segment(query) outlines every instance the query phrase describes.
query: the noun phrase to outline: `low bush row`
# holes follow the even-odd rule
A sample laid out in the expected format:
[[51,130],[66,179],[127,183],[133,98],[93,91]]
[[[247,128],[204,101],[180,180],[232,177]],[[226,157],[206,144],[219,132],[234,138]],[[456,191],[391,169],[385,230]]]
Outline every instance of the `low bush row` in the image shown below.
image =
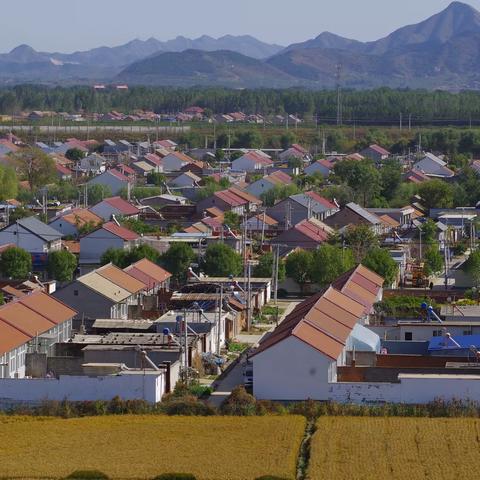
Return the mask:
[[205,400],[191,393],[190,389],[179,384],[172,393],[164,396],[162,402],[154,405],[142,400],[123,400],[118,396],[109,401],[85,401],[81,402],[59,401],[46,401],[38,406],[16,406],[1,412],[1,414],[10,415],[50,416],[67,418],[93,416],[131,414],[146,414],[194,416],[209,416],[218,415],[241,416],[283,415],[291,414],[302,415],[309,419],[313,419],[323,416],[406,417],[467,417],[480,418],[480,403],[458,400],[445,401],[441,399],[422,405],[398,404],[365,405],[345,404],[309,400],[284,404],[277,402],[256,399],[241,386],[237,387],[218,409]]
[[[68,476],[65,480],[107,480],[110,478],[105,474],[97,470],[91,471],[86,470],[84,471],[77,471]],[[194,475],[185,473],[166,473],[157,476],[152,479],[155,480],[196,480],[196,477]],[[290,480],[285,478],[274,476],[263,476],[255,479],[256,480]]]

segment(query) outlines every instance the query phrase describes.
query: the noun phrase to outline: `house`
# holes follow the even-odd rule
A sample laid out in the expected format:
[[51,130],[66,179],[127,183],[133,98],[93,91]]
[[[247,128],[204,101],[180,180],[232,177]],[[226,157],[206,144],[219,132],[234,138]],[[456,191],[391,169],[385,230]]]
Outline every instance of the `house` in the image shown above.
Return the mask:
[[156,167],[150,163],[145,161],[136,161],[138,162],[133,162],[131,165],[135,172],[138,178],[141,179],[139,178],[145,179],[149,173],[151,173],[156,172],[157,168],[158,167]]
[[322,159],[316,161],[305,167],[304,172],[306,175],[310,175],[319,174],[325,178],[328,178],[332,172],[334,167],[334,162],[330,161],[326,159]]
[[320,221],[314,218],[310,218],[302,221],[296,224],[291,228],[283,232],[272,240],[272,244],[280,244],[289,249],[302,248],[308,250],[313,250],[318,248],[323,243],[327,241],[334,232],[334,230]]
[[216,207],[222,211],[222,212],[231,211],[239,215],[242,215],[251,208],[255,208],[255,205],[259,205],[255,201],[262,203],[257,199],[253,200],[251,196],[245,192],[242,192],[237,189],[230,188],[226,190],[216,192],[211,196],[198,202],[196,206],[197,213],[202,214],[209,208]]
[[95,228],[103,222],[103,219],[88,209],[75,209],[62,213],[49,222],[50,226],[62,234],[62,236],[71,236],[78,237],[84,229],[90,229]]
[[181,152],[174,151],[168,154],[162,159],[163,171],[166,172],[173,172],[180,171],[182,167],[189,164],[195,162],[192,158]]
[[380,337],[362,325],[366,310],[362,296],[363,292],[374,292],[380,289],[384,279],[363,267],[353,274],[359,275],[357,285],[362,284],[362,293],[348,291],[340,291],[332,286],[309,298],[297,306],[272,333],[261,341],[259,346],[250,356],[253,367],[253,393],[257,399],[282,400],[288,401],[309,399],[320,400],[329,400],[333,386],[337,381],[337,369],[347,364],[347,357],[352,356],[352,352],[375,355],[380,352]]
[[282,162],[286,162],[292,159],[297,159],[303,161],[309,162],[311,159],[308,151],[304,148],[297,144],[293,144],[292,146],[279,154],[279,158]]
[[429,177],[442,178],[452,178],[455,174],[452,170],[447,167],[447,163],[443,160],[431,153],[426,153],[424,157],[413,165],[413,169],[421,172]]
[[184,165],[179,170],[185,172],[189,171],[197,175],[198,176],[203,176],[204,172],[204,170],[208,168],[210,166],[205,161],[199,160],[195,160],[191,162]]
[[290,185],[292,182],[292,178],[287,174],[281,171],[276,171],[271,173],[258,180],[253,182],[246,187],[245,190],[259,199],[264,194],[273,189],[276,185],[283,186]]
[[178,144],[171,140],[167,139],[165,140],[161,140],[153,142],[154,147],[157,148],[159,147],[167,149],[174,150],[178,147]]
[[423,171],[414,169],[411,170],[405,174],[404,179],[407,182],[418,184],[425,182],[431,179],[430,177],[426,175]]
[[265,169],[273,165],[271,158],[266,154],[258,150],[254,150],[256,151],[251,151],[232,161],[231,165],[232,169],[238,171],[253,172]]
[[360,154],[361,155],[372,160],[376,163],[380,163],[390,157],[391,153],[387,150],[380,146],[375,144],[373,144],[361,151]]
[[134,169],[127,165],[123,164],[119,164],[116,166],[116,170],[117,170],[130,180],[130,184],[134,184],[136,180],[136,173]]
[[95,265],[99,264],[103,254],[110,248],[129,250],[137,244],[139,239],[139,235],[121,226],[114,222],[107,222],[94,231],[87,234],[80,239],[80,265],[87,269],[89,265]]
[[413,219],[416,217],[414,208],[410,206],[406,206],[401,208],[367,208],[366,210],[372,213],[380,218],[388,221],[389,220],[383,217],[388,217],[392,219],[396,222],[396,225],[392,223],[391,225],[395,227],[397,226],[403,229],[411,227]]
[[272,235],[276,233],[279,228],[279,222],[265,213],[261,213],[249,218],[246,223],[246,227],[248,231],[253,233],[258,234]]
[[113,216],[120,217],[138,218],[140,210],[129,202],[118,196],[114,196],[103,200],[90,208],[90,211],[104,220],[107,221],[111,220]]
[[125,268],[124,271],[146,285],[145,292],[149,294],[155,294],[160,291],[169,291],[170,281],[172,276],[170,273],[158,265],[145,258]]
[[65,181],[70,180],[72,177],[73,172],[67,167],[61,164],[57,163],[55,165],[57,176],[60,180]]
[[21,248],[32,254],[34,264],[39,265],[46,263],[48,253],[60,250],[62,234],[50,226],[42,222],[35,216],[20,219],[0,230],[0,245],[9,243]]
[[98,175],[106,171],[106,159],[102,156],[96,153],[93,153],[81,159],[78,165],[78,170],[87,175]]
[[16,298],[0,307],[0,378],[23,378],[25,374],[25,357],[30,347],[35,348],[36,352],[46,354],[50,357],[53,353],[53,347],[56,342],[64,342],[70,338],[72,330],[72,319],[77,312],[60,301],[40,291],[36,291],[29,294],[22,293]]
[[284,225],[290,226],[312,217],[322,221],[339,211],[338,207],[328,200],[314,192],[312,191],[293,195],[279,202],[274,206],[267,209],[268,215]]
[[163,173],[163,165],[162,158],[158,155],[154,153],[146,153],[142,158],[143,161],[151,165],[154,169],[153,171],[156,173]]
[[95,185],[99,184],[109,188],[113,195],[118,195],[123,189],[127,189],[129,184],[133,181],[116,169],[110,169],[88,181],[87,183],[89,187]]
[[187,171],[174,178],[173,180],[169,182],[169,185],[176,187],[188,188],[197,187],[202,180],[202,178],[196,175],[190,171]]
[[336,230],[342,230],[342,231],[352,225],[354,226],[361,225],[368,225],[372,230],[372,231],[378,235],[382,234],[383,230],[383,222],[378,216],[372,213],[355,203],[352,202],[347,204],[344,208],[339,211],[325,220],[325,223]]
[[83,321],[89,319],[106,318],[114,318],[127,319],[129,307],[136,307],[141,300],[141,295],[147,286],[141,281],[110,263],[99,268],[77,278],[76,280],[55,292],[53,296],[78,311],[76,318]]

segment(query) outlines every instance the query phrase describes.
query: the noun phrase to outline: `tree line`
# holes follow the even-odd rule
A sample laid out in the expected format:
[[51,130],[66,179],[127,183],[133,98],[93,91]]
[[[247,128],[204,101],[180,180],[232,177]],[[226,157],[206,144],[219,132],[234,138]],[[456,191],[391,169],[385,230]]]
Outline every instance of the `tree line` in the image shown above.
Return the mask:
[[[213,113],[224,113],[238,111],[268,115],[287,113],[300,115],[321,121],[337,118],[337,96],[335,91],[329,90],[314,91],[303,89],[252,89],[236,90],[219,87],[205,88],[195,87],[189,88],[133,86],[127,92],[110,89],[97,91],[88,86],[52,87],[37,85],[19,85],[0,89],[0,113],[10,115],[14,112],[36,110],[75,112],[81,111],[92,112],[106,112],[112,110],[131,112],[136,109],[152,110],[159,113],[169,113],[181,111],[194,104],[207,109]],[[395,120],[402,114],[403,123],[406,127],[410,121],[453,121],[475,119],[480,119],[480,92],[468,91],[457,93],[437,91],[380,88],[372,90],[346,90],[342,92],[342,105],[343,119],[348,122]]]

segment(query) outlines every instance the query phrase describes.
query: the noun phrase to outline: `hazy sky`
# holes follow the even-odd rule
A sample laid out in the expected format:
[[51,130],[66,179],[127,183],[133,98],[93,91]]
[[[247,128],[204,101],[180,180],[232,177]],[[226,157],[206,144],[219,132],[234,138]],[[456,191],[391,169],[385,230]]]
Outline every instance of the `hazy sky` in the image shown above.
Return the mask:
[[[418,22],[446,7],[451,0],[214,0],[16,0],[9,2],[3,0],[4,5],[0,17],[0,51],[5,52],[20,44],[28,44],[38,50],[67,52],[86,49],[102,45],[114,46],[136,38],[144,39],[153,36],[161,40],[167,40],[179,35],[193,38],[205,34],[213,36],[250,34],[262,40],[286,45],[314,37],[325,30],[359,40],[375,40],[404,25]],[[464,0],[470,4],[480,10],[480,0]]]

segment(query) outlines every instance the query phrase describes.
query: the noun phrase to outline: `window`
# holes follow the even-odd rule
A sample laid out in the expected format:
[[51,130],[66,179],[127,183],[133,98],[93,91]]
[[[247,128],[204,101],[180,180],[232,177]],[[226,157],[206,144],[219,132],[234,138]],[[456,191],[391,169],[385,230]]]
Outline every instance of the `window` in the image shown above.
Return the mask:
[[463,332],[463,336],[465,336],[472,335],[472,331],[470,330],[466,330],[464,331]]
[[433,337],[441,337],[442,335],[442,330],[434,330],[433,333]]
[[74,296],[78,296],[79,294],[79,292],[76,288],[73,292]]
[[413,339],[413,333],[411,332],[405,332],[404,337],[405,341],[412,341]]

